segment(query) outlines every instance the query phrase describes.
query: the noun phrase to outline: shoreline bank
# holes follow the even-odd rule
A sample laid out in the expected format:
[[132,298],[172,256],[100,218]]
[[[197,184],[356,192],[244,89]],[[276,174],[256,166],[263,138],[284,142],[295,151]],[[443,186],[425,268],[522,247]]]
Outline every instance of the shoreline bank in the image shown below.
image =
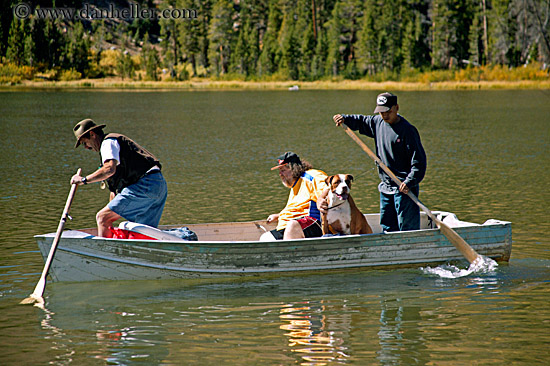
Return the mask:
[[414,82],[396,82],[392,81],[376,82],[346,80],[340,81],[315,81],[311,82],[295,81],[224,81],[204,79],[193,79],[186,81],[134,81],[113,78],[109,79],[84,79],[73,81],[24,81],[20,84],[10,85],[0,85],[0,91],[55,90],[145,90],[168,90],[172,91],[179,90],[293,90],[379,90],[410,91],[453,90],[518,90],[522,89],[541,90],[550,89],[550,80],[544,81],[532,81],[528,80],[514,81],[491,81],[467,82],[447,81],[427,83]]

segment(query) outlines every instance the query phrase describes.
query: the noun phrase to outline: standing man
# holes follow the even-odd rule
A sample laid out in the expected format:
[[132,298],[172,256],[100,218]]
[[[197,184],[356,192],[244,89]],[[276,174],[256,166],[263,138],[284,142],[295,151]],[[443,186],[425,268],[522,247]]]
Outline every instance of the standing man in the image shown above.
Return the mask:
[[261,240],[273,240],[273,238],[280,240],[296,239],[314,237],[319,237],[323,235],[320,220],[320,213],[316,205],[317,198],[327,186],[325,182],[327,175],[323,172],[319,170],[313,169],[311,164],[306,161],[302,161],[299,156],[292,152],[287,152],[278,158],[278,165],[270,169],[273,170],[279,169],[279,175],[284,186],[290,189],[289,197],[286,206],[280,213],[270,215],[267,220],[268,224],[278,219],[278,224],[276,229],[262,235]]
[[407,193],[410,191],[418,197],[419,191],[419,184],[424,177],[427,163],[425,152],[417,129],[402,116],[398,114],[399,108],[397,101],[397,96],[387,92],[377,96],[377,105],[374,111],[377,115],[335,115],[333,119],[337,126],[344,123],[352,130],[358,130],[360,133],[375,139],[376,154],[387,167],[403,182],[398,187],[387,174],[379,167],[379,175],[381,182],[378,187],[380,194],[380,222],[384,231],[395,231],[416,230],[420,229],[420,210],[416,203],[408,197]]
[[75,125],[73,131],[77,140],[75,148],[82,144],[86,148],[100,153],[101,167],[94,172],[86,176],[74,175],[71,179],[71,184],[87,184],[106,180],[111,195],[109,204],[99,211],[96,216],[99,237],[113,237],[109,227],[117,220],[123,218],[127,220],[155,227],[159,224],[167,196],[167,186],[161,172],[161,164],[155,156],[126,136],[114,133],[105,134],[103,129],[106,125],[97,125],[90,119],[84,119]]

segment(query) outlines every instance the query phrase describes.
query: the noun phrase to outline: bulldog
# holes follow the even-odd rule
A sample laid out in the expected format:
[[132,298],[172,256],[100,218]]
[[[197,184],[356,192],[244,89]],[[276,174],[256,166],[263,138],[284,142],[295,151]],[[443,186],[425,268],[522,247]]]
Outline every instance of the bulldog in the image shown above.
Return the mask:
[[326,199],[328,206],[327,214],[321,214],[323,234],[330,234],[330,233],[343,235],[356,234],[369,234],[373,232],[365,217],[356,206],[350,194],[351,184],[353,180],[353,176],[348,174],[340,174],[327,177],[325,181],[329,188],[326,194]]

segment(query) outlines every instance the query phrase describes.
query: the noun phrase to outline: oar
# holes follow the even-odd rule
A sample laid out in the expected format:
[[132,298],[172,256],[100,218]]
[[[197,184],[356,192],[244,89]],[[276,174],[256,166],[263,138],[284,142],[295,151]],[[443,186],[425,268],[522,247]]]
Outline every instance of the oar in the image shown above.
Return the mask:
[[[42,297],[45,289],[47,276],[60,238],[66,222],[69,212],[71,204],[77,188],[77,184],[72,184],[67,201],[58,226],[56,234],[51,247],[41,276],[32,294],[20,302],[20,304],[24,304],[43,303],[44,301]],[[81,169],[79,168],[76,175],[81,175]]]
[[[436,224],[440,230],[447,238],[462,254],[471,264],[480,256],[472,247],[451,228],[440,220],[424,205],[423,205],[413,193],[409,191],[407,194]],[[395,175],[368,147],[361,139],[344,124],[342,123],[341,125],[349,136],[392,178],[392,179],[399,187],[402,182]]]

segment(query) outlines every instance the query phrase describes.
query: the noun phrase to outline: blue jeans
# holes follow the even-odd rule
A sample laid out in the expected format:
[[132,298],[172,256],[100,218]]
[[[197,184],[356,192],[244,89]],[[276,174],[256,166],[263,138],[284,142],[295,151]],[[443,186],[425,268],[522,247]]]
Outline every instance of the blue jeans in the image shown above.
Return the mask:
[[[397,231],[418,230],[420,227],[420,210],[417,204],[405,194],[399,192],[395,194],[388,194],[380,193],[380,223],[383,230],[388,232]],[[410,191],[418,197],[419,190],[419,186],[411,187]]]
[[111,210],[125,219],[134,222],[155,227],[159,224],[167,196],[167,185],[162,173],[159,171],[144,176],[135,183],[123,189],[108,205]]

